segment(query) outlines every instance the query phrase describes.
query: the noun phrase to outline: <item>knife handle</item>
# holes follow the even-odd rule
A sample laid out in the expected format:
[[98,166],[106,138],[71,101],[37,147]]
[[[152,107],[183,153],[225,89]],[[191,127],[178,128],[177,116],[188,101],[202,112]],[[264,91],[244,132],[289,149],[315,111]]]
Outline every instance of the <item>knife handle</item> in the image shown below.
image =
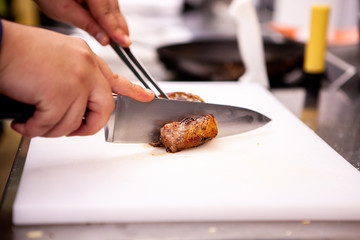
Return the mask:
[[17,122],[25,122],[34,114],[35,110],[35,106],[19,102],[3,95],[0,95],[0,120],[12,119],[13,120]]

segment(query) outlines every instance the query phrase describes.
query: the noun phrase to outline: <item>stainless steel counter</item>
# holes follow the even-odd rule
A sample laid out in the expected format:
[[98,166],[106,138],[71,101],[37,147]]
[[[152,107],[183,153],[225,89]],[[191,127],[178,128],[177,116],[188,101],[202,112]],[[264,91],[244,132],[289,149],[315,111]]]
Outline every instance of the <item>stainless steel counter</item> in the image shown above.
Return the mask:
[[302,222],[238,222],[218,223],[214,222],[204,223],[145,223],[96,225],[64,226],[52,226],[15,228],[14,239],[60,239],[65,240],[69,239],[84,240],[90,240],[109,239],[113,240],[120,239],[145,239],[172,240],[176,239],[191,240],[196,239],[200,240],[239,239],[359,239],[360,233],[360,226],[359,222],[316,222],[304,221]]
[[319,116],[317,134],[327,142],[332,147],[356,168],[360,171],[360,78],[358,73],[360,72],[360,53],[359,48],[356,44],[355,46],[334,47],[329,50],[341,59],[354,66],[357,71],[356,75],[354,77],[334,88],[323,89],[320,95]]

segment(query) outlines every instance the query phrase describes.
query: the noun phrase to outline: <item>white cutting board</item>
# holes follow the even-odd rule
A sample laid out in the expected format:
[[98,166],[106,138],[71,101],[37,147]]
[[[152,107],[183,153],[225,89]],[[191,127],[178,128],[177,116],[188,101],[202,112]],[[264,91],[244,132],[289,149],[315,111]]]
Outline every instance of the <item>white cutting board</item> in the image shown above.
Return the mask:
[[160,86],[167,91],[184,91],[198,94],[208,102],[228,104],[251,108],[270,117],[274,120],[264,127],[243,134],[222,138],[217,138],[202,146],[173,154],[167,153],[161,148],[154,148],[146,144],[123,144],[105,143],[103,131],[94,136],[49,139],[39,138],[32,139],[20,185],[13,208],[13,223],[18,224],[34,224],[110,222],[179,221],[275,220],[360,220],[360,173],[284,107],[265,89],[256,84],[222,83],[187,83],[162,82]]

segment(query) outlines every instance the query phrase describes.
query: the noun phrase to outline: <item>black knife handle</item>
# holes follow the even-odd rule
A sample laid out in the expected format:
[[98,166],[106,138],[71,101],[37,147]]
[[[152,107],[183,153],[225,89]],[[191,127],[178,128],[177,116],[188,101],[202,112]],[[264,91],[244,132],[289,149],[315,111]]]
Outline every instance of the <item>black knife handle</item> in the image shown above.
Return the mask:
[[0,95],[0,120],[12,119],[13,120],[17,122],[24,122],[32,116],[35,111],[35,106],[19,102],[12,99],[3,95]]

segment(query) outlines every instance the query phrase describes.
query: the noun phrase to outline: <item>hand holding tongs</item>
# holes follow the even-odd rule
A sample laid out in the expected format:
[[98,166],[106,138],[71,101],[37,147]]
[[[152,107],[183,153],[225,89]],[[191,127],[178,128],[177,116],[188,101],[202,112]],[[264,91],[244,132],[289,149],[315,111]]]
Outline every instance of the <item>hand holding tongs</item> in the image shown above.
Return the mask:
[[[162,96],[168,99],[168,97],[165,92],[163,92],[156,82],[151,76],[148,71],[147,71],[136,57],[134,56],[129,48],[122,47],[113,41],[111,41],[110,45],[115,51],[118,55],[134,74],[141,82],[145,87],[152,90],[149,86],[144,80],[141,76],[141,75],[137,70],[137,69],[141,71],[141,72],[149,81],[156,89]],[[155,93],[155,97],[158,98],[158,97]]]

